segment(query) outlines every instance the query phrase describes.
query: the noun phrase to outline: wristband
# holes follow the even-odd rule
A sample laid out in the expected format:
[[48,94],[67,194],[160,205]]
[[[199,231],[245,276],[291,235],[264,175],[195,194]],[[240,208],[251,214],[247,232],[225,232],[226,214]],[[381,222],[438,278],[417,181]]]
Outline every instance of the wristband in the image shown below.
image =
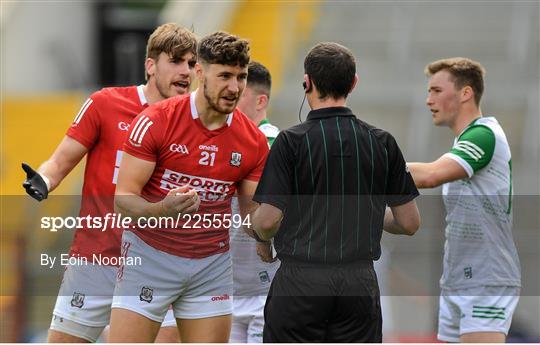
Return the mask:
[[44,175],[42,174],[40,174],[41,177],[45,183],[47,187],[47,192],[49,192],[51,188],[49,179]]

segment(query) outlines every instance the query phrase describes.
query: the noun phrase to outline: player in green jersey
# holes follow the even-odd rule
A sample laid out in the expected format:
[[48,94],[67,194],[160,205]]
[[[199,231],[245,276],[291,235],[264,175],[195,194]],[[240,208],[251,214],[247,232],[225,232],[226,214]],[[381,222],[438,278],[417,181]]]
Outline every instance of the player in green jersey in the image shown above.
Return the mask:
[[427,105],[431,111],[434,125],[449,127],[456,137],[450,151],[431,163],[407,163],[417,186],[421,188],[431,188],[443,185],[443,197],[447,212],[445,233],[446,237],[443,274],[440,281],[441,289],[438,338],[443,341],[454,342],[505,342],[513,313],[518,303],[521,282],[519,260],[512,236],[512,188],[511,153],[504,131],[494,117],[483,117],[480,107],[480,101],[484,88],[483,77],[486,71],[479,63],[465,58],[451,58],[433,62],[427,65],[425,72],[429,77]]

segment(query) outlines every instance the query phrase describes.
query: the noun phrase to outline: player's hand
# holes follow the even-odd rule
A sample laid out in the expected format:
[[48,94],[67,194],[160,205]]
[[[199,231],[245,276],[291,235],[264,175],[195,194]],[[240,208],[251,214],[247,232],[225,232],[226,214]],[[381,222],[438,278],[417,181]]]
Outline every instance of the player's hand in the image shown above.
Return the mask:
[[22,185],[25,189],[27,194],[28,194],[36,200],[41,201],[48,198],[48,189],[47,185],[42,176],[25,163],[22,163],[22,168],[25,172],[27,176],[25,180]]
[[271,263],[277,260],[277,258],[273,256],[272,246],[272,242],[271,241],[263,242],[258,242],[257,240],[256,245],[256,250],[258,255],[261,259],[263,261],[269,263]]
[[169,216],[175,216],[179,214],[187,214],[195,212],[198,210],[200,203],[200,199],[197,193],[194,189],[190,189],[189,186],[184,186],[170,190],[166,197],[162,201],[165,214]]

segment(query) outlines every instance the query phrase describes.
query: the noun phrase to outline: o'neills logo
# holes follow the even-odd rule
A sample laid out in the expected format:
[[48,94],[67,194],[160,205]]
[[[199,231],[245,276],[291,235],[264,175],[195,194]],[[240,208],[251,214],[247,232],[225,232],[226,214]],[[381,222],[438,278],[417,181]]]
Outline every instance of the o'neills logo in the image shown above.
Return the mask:
[[211,298],[212,303],[213,302],[218,301],[223,301],[231,299],[229,298],[231,297],[227,294],[226,294],[219,296],[215,296]]
[[208,151],[217,152],[219,151],[219,147],[215,145],[199,145],[199,149],[202,150]]

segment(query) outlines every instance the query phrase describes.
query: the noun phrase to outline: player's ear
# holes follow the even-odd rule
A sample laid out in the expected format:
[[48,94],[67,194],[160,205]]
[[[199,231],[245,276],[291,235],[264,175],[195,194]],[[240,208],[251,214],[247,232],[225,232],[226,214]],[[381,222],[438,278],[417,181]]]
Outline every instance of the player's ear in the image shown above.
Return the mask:
[[198,62],[195,65],[195,73],[197,78],[200,84],[204,79],[204,65]]
[[474,92],[471,86],[467,85],[462,88],[460,93],[461,99],[462,102],[466,102],[473,98],[474,98]]
[[155,73],[155,60],[152,58],[147,58],[145,61],[145,66],[146,72],[150,77],[154,75]]
[[256,110],[259,111],[267,107],[269,99],[267,95],[265,94],[261,94],[256,97]]
[[355,88],[359,80],[359,78],[357,74],[355,74],[353,82],[351,87],[349,91],[349,94],[352,93],[352,92]]

